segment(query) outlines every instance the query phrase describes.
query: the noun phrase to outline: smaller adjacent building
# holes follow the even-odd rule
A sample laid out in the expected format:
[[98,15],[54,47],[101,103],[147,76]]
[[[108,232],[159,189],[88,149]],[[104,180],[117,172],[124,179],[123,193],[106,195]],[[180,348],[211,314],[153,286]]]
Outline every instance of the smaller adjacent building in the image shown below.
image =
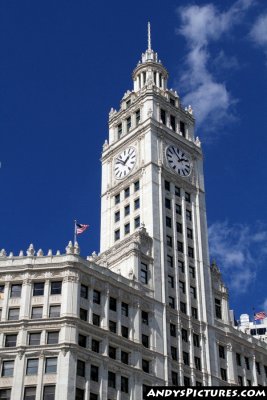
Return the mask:
[[236,329],[263,341],[267,343],[267,318],[258,321],[252,320],[254,321],[250,321],[250,318],[248,314],[242,314],[241,313],[239,322]]

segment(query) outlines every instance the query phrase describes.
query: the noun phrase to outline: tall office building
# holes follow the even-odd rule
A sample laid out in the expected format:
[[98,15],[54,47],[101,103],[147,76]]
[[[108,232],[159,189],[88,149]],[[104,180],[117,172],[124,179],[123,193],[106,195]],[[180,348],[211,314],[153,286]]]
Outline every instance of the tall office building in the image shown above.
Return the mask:
[[177,93],[168,88],[168,72],[152,49],[149,28],[147,49],[133,72],[133,90],[126,92],[121,101],[119,111],[111,109],[109,116],[109,137],[103,146],[102,163],[101,234],[100,252],[85,259],[80,257],[78,244],[68,243],[65,254],[36,252],[31,244],[25,255],[7,255],[3,249],[0,255],[0,305],[1,309],[0,336],[0,399],[76,400],[141,400],[149,385],[267,385],[267,344],[233,328],[229,317],[228,294],[217,265],[209,261],[203,168],[203,159],[200,140],[194,136],[194,119],[191,107],[184,108]]

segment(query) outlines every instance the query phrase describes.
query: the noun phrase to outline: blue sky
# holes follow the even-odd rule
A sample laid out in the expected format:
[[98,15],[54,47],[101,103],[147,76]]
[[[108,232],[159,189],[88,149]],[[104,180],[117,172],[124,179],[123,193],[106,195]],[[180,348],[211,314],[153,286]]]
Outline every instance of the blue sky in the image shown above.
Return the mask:
[[185,105],[191,104],[197,118],[196,133],[202,142],[205,158],[205,173],[208,221],[212,256],[216,258],[230,289],[231,306],[236,310],[236,315],[245,312],[252,313],[252,307],[259,311],[267,307],[266,285],[267,281],[267,195],[266,178],[267,116],[266,109],[267,87],[267,4],[262,1],[247,0],[201,1],[137,1],[130,3],[121,1],[99,2],[58,0],[43,3],[34,1],[2,0],[0,6],[0,82],[1,86],[0,95],[0,247],[18,254],[20,249],[26,250],[30,243],[46,252],[50,249],[63,251],[73,234],[73,218],[90,225],[90,230],[79,237],[83,256],[99,250],[101,155],[102,144],[107,137],[107,120],[110,107],[117,108],[125,91],[132,88],[131,74],[146,46],[147,20],[152,22],[152,46],[170,73],[169,86],[177,90]]

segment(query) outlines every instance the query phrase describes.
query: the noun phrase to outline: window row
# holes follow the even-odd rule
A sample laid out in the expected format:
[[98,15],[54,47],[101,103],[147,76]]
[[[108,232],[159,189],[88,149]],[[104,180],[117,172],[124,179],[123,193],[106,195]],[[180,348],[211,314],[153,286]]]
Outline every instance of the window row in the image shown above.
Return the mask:
[[[176,222],[176,229],[177,233],[183,234],[183,224],[179,222]],[[191,228],[187,228],[186,231],[188,240],[189,239],[193,239],[193,230]],[[172,228],[172,221],[171,217],[167,216],[166,217],[166,227]]]
[[[42,400],[54,400],[55,398],[55,385],[45,385],[43,388],[42,396]],[[35,400],[37,392],[36,386],[28,386],[24,388],[24,393],[23,400]],[[7,388],[9,389],[0,389],[0,399],[6,400],[10,400],[11,398],[11,389]]]
[[[129,197],[131,193],[131,189],[129,185],[128,187],[124,189],[124,191],[119,193],[114,196],[114,204],[116,205],[120,203],[121,201],[121,200],[129,198]],[[139,180],[138,180],[133,183],[133,192],[135,192],[139,191],[140,187],[140,183]]]
[[178,125],[178,123],[177,118],[173,115],[171,114],[168,116],[167,112],[163,109],[161,107],[160,112],[160,122],[165,125],[167,126],[175,132],[179,132],[183,137],[186,137],[186,126],[184,122],[180,120]]
[[139,125],[141,117],[140,110],[139,108],[134,114],[129,116],[124,120],[117,125],[117,138],[120,139],[120,137],[124,134],[128,133],[132,127],[135,127]]
[[[184,253],[184,243],[180,241],[177,241],[177,248],[178,252]],[[173,240],[172,236],[168,235],[166,235],[166,243],[169,247],[173,247]],[[194,248],[190,246],[188,246],[188,256],[192,258],[194,258]]]
[[[33,285],[32,292],[32,296],[43,296],[44,294],[45,282],[35,282]],[[12,284],[10,288],[9,297],[12,298],[16,298],[21,297],[22,288],[22,284]],[[62,281],[54,281],[50,282],[50,294],[53,295],[59,295],[61,294],[62,286]],[[4,293],[4,289],[5,285],[0,285],[0,293]]]
[[[175,185],[174,185],[170,182],[166,180],[164,182],[165,191],[169,192],[173,192],[177,197],[181,197],[181,188]],[[191,203],[191,194],[189,192],[185,192],[184,195],[185,201],[189,203]],[[174,188],[174,192],[173,190]]]
[[[188,331],[184,328],[182,328],[181,331],[181,335],[182,341],[183,341],[187,343],[189,340],[189,336]],[[192,337],[193,341],[193,345],[196,347],[200,347],[200,337],[198,334],[194,333],[193,333]],[[173,337],[177,337],[177,328],[175,324],[171,323],[170,324],[170,336]],[[176,351],[178,350],[174,347],[173,347],[171,349],[171,355],[172,353],[172,349],[176,349]]]
[[[184,294],[186,294],[186,283],[183,281],[179,280],[179,284],[180,292]],[[192,286],[190,286],[190,290],[191,298],[192,296],[195,300],[197,298],[197,294],[196,287]],[[169,288],[174,288],[174,277],[172,275],[168,275],[168,284]]]
[[[186,215],[185,213],[186,219],[189,222],[193,221],[192,220],[192,212],[190,210],[186,209]],[[175,208],[176,214],[181,215],[182,213],[182,207],[181,205],[176,203],[175,206]],[[165,208],[171,210],[171,200],[169,198],[165,198]],[[166,221],[166,226],[167,224],[167,219]]]
[[[33,306],[31,310],[31,319],[39,319],[43,318],[43,306]],[[19,320],[20,308],[18,307],[13,307],[8,309],[8,320],[14,320],[12,321]],[[60,305],[52,305],[50,306],[49,307],[49,315],[48,313],[49,318],[53,318],[60,317],[61,307]],[[0,319],[1,321],[2,311],[0,308]]]
[[[118,241],[120,239],[121,235],[121,229],[119,228],[114,231],[114,241]],[[140,227],[140,216],[138,216],[134,218],[134,229],[136,229]],[[124,236],[128,235],[130,232],[130,222],[124,225]]]
[[[41,344],[41,332],[28,332],[27,346],[28,345],[33,346],[37,346]],[[5,334],[4,341],[4,347],[16,347],[17,345],[17,338],[18,334],[16,333],[12,333],[10,334]],[[59,331],[50,331],[46,332],[46,344],[58,344],[59,340]]]
[[[119,210],[114,213],[114,223],[116,223],[120,221],[122,214],[120,210]],[[124,207],[124,211],[123,216],[126,217],[130,215],[131,209],[130,204],[128,204]],[[140,198],[136,198],[134,201],[133,206],[133,210],[135,211],[139,209],[140,207]]]
[[[168,267],[173,268],[174,264],[174,259],[172,255],[167,255],[167,263]],[[179,260],[178,261],[178,268],[180,273],[183,274],[184,274],[185,270],[185,265],[183,261]],[[195,279],[195,267],[191,266],[189,266],[189,274],[192,279]]]
[[[14,369],[15,361],[13,360],[4,360],[2,361],[1,370],[1,377],[10,377],[14,376]],[[56,374],[57,372],[57,357],[46,357],[45,360],[45,366],[44,370],[45,374]],[[37,375],[38,373],[39,359],[37,358],[33,358],[31,359],[27,359],[26,366],[26,375]]]

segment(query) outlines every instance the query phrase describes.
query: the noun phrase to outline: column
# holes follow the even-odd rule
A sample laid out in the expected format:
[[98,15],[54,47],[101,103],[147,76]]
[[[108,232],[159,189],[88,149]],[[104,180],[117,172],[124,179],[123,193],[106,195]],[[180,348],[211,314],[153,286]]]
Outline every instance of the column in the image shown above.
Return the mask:
[[119,293],[119,297],[117,299],[117,329],[118,335],[121,335],[121,316],[122,318],[121,313],[121,298]]
[[10,287],[10,282],[7,282],[5,285],[4,294],[2,310],[2,321],[6,321],[8,318],[8,314],[7,316],[8,310],[8,303]]
[[41,398],[42,392],[42,386],[43,382],[44,366],[45,358],[43,353],[42,352],[39,359],[38,370],[37,382],[36,395],[36,400],[40,400],[42,397]]
[[49,291],[50,281],[47,279],[45,282],[44,290],[44,294],[43,313],[43,318],[48,318],[49,316]]
[[252,386],[257,386],[258,384],[257,376],[256,365],[256,359],[254,354],[252,357]]
[[24,371],[25,357],[23,353],[19,352],[15,359],[14,372],[12,395],[11,396],[12,400],[16,400],[22,398],[23,396],[23,387]]
[[139,74],[141,75],[141,89],[144,85],[144,78],[143,73]]
[[159,87],[160,87],[159,74],[158,70],[156,73],[156,86]]
[[107,285],[104,292],[103,291],[104,299],[103,298],[104,307],[102,308],[103,312],[102,317],[102,322],[101,327],[104,329],[108,330],[109,328],[109,289]]
[[25,318],[29,319],[30,312],[31,292],[31,280],[29,279],[25,279],[23,282],[22,287],[21,300],[20,319],[25,319]]
[[70,400],[75,398],[76,384],[76,356],[70,351],[64,349],[59,353],[58,360],[56,393],[55,400]]
[[140,324],[141,318],[141,314],[140,303],[138,302],[137,301],[134,305],[134,309],[135,311],[133,321],[133,338],[134,342],[141,342],[141,322]]
[[230,342],[227,346],[227,367],[228,365],[227,372],[227,378],[229,383],[233,384],[237,382],[237,377],[235,365],[235,362],[231,343]]
[[78,311],[78,302],[79,296],[78,294],[79,278],[76,274],[72,274],[64,277],[62,286],[61,305],[61,312],[63,315],[76,316],[79,314]]

